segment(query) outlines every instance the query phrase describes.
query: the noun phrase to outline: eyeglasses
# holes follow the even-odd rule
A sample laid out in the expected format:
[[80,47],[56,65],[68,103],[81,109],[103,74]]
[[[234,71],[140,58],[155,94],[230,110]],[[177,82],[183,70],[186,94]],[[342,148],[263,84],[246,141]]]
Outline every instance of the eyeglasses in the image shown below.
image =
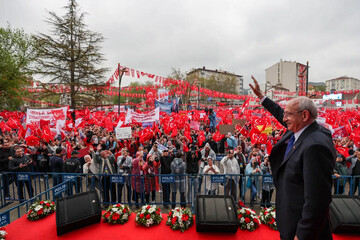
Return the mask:
[[284,112],[283,117],[285,118],[292,117],[294,114],[299,113],[304,111],[303,109],[302,111],[290,112]]

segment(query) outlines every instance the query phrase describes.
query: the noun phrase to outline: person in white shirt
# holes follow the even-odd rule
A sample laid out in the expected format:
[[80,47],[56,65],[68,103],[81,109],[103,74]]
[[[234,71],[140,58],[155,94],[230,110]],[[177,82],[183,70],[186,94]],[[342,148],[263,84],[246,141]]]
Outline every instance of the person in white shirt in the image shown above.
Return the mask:
[[233,176],[236,174],[240,174],[240,170],[239,165],[235,157],[234,156],[234,151],[233,149],[229,149],[227,156],[223,157],[223,158],[220,162],[222,165],[224,170],[224,174],[229,174],[226,176],[225,195],[229,195],[229,192],[233,197],[236,202],[236,181],[237,176]]
[[125,183],[127,190],[127,196],[128,204],[130,204],[131,200],[131,182],[128,175],[132,173],[133,160],[131,156],[129,156],[129,154],[128,149],[124,148],[121,150],[122,154],[122,155],[117,157],[118,174],[124,176],[124,183],[118,183],[118,202],[122,203],[123,188]]
[[[220,172],[219,168],[215,165],[213,163],[213,159],[210,157],[208,157],[207,160],[207,165],[204,167],[203,172],[204,174],[219,174]],[[205,183],[206,181],[205,187],[206,191],[206,195],[215,195],[215,192],[218,185],[218,183],[212,183],[211,181],[211,177],[212,176],[208,175],[205,178]]]
[[[85,163],[83,166],[83,172],[84,174],[88,174],[88,176],[86,179],[86,185],[88,189],[94,189],[95,186],[99,188],[99,175],[96,174],[99,174],[99,164],[95,162],[94,161],[91,157],[90,155],[85,155],[84,158]],[[91,175],[91,174],[95,174],[96,175]]]

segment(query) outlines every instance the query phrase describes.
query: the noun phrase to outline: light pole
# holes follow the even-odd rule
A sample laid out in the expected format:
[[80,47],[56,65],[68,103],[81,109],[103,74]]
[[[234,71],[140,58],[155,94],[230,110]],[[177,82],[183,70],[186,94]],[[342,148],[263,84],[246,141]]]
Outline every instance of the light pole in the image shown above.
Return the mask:
[[121,93],[120,95],[121,91],[121,83],[122,77],[125,72],[127,72],[126,68],[124,67],[122,70],[119,62],[118,64],[119,80],[118,98],[118,115],[120,115],[120,107]]

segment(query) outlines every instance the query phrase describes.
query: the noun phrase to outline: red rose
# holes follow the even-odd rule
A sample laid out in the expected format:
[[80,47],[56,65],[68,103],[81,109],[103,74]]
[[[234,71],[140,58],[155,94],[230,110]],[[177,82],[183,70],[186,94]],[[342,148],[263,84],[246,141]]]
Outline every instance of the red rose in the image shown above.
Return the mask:
[[150,214],[147,214],[146,217],[146,219],[150,219],[151,215],[150,217]]
[[245,222],[248,223],[251,221],[249,218],[245,218]]
[[106,211],[105,218],[109,218],[109,217],[111,214],[109,211],[107,213]]
[[117,213],[114,213],[112,216],[112,220],[116,220],[115,221],[119,219],[120,217],[121,216]]
[[144,218],[144,214],[142,212],[140,215],[140,218]]
[[246,214],[249,215],[250,215],[250,211],[246,210]]
[[159,215],[160,215],[160,211],[157,211],[156,214]]
[[179,209],[177,209],[177,212],[179,212]]
[[239,199],[238,205],[241,207],[245,207],[244,203],[240,200]]
[[159,207],[158,209],[159,213],[161,210]]
[[242,214],[238,214],[238,219],[241,219],[243,217]]
[[183,221],[187,221],[189,218],[189,216],[185,214],[183,216],[182,214],[182,219]]
[[50,207],[50,204],[48,203],[45,204],[47,205],[45,206]]
[[37,213],[37,215],[41,215],[43,213],[43,209],[40,209]]
[[45,201],[40,201],[39,204],[43,204],[44,202]]
[[147,209],[151,209],[150,208],[149,204],[146,209],[149,210]]
[[173,225],[176,223],[177,219],[177,217],[173,217],[175,218],[171,218],[173,219],[171,220]]
[[268,213],[266,210],[264,214],[267,215]]
[[116,207],[120,207],[120,204],[117,204]]
[[273,217],[269,222],[270,226],[271,225],[275,222],[275,219]]
[[123,213],[126,213],[127,211],[127,209],[125,207],[123,210]]
[[258,218],[257,220],[255,217],[253,221],[257,224],[259,224]]
[[51,204],[52,205],[56,204],[52,201]]
[[5,227],[0,227],[0,231],[3,230],[1,231],[6,231]]
[[170,211],[168,215],[171,217],[172,215],[172,211]]

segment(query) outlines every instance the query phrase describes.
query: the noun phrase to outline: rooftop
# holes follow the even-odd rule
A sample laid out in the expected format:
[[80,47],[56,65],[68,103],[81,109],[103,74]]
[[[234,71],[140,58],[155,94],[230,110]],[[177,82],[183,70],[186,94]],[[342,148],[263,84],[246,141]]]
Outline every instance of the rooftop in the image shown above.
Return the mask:
[[225,71],[221,71],[216,69],[217,70],[206,69],[205,66],[201,68],[198,68],[194,69],[187,73],[187,75],[189,75],[198,71],[205,71],[215,73],[225,74],[238,77],[244,77],[241,75],[239,75]]

